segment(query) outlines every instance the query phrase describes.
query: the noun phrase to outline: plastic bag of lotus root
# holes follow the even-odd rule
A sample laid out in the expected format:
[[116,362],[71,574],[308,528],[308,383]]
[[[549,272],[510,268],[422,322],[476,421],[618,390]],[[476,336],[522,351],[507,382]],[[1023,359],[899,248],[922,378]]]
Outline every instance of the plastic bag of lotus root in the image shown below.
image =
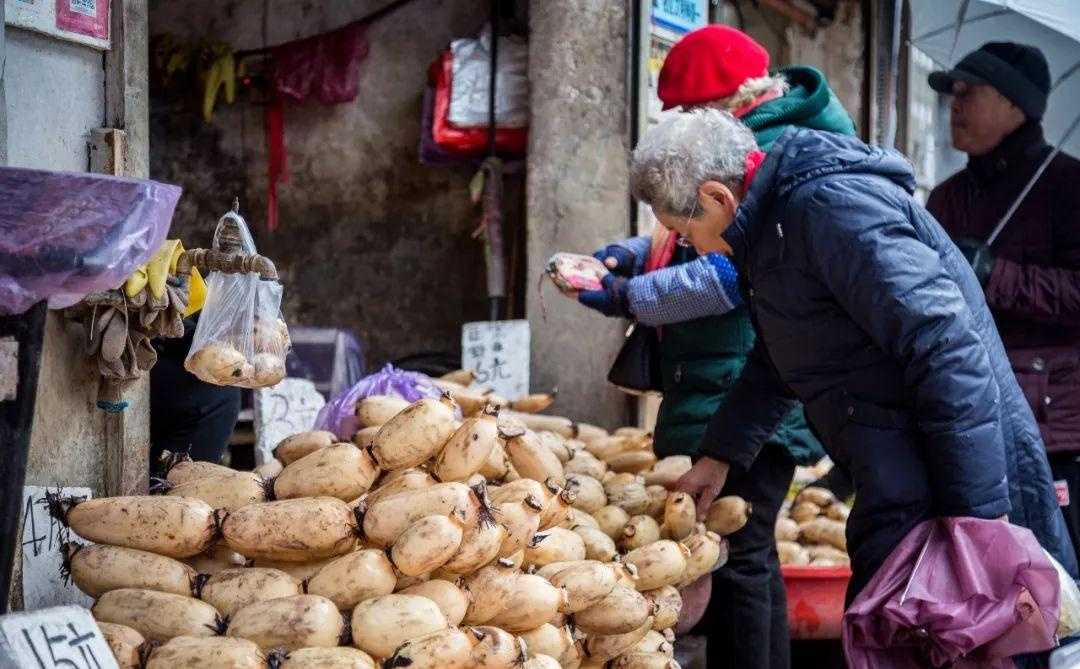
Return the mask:
[[[275,280],[262,279],[257,273],[230,274],[212,271],[206,279],[206,298],[184,367],[204,382],[220,385],[254,388],[274,385],[285,376],[285,355],[290,345],[287,328],[280,316],[282,285]],[[226,233],[239,240],[240,253],[253,254],[257,251],[246,224],[238,214],[230,212],[220,220],[214,235],[214,249],[220,248],[220,241]]]
[[285,359],[291,343],[287,326],[280,312],[283,286],[277,281],[260,280],[257,284],[255,296],[253,339],[254,357],[250,359],[255,372],[251,378],[238,384],[245,387],[257,388],[275,385],[286,376]]
[[556,253],[549,260],[546,267],[546,272],[559,289],[565,292],[601,290],[601,279],[610,272],[600,261],[591,256],[566,253]]

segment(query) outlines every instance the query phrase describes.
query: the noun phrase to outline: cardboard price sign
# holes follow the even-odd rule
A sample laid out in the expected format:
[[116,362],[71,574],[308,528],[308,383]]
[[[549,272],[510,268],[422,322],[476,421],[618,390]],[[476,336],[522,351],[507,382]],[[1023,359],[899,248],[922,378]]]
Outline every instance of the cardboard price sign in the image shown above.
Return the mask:
[[27,669],[119,669],[116,661],[108,645],[88,610],[77,606],[64,606],[0,617],[0,666]]

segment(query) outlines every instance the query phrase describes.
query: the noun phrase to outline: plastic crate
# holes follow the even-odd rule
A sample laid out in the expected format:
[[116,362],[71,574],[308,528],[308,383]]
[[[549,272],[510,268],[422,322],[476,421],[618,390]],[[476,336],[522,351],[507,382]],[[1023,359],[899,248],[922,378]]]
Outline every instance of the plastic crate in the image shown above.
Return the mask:
[[851,576],[850,567],[828,567],[783,565],[781,569],[787,595],[790,635],[793,640],[840,639],[846,590]]

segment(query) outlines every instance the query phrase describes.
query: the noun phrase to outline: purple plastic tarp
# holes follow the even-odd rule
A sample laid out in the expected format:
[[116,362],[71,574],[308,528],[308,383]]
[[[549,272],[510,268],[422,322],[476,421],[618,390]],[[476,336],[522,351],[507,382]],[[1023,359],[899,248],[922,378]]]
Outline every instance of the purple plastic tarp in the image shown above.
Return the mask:
[[54,309],[72,306],[90,292],[118,288],[136,267],[150,259],[165,240],[181,190],[175,186],[144,180],[83,173],[70,173],[0,167],[0,314],[18,314],[45,298]]
[[1003,669],[1015,666],[1009,657],[1048,650],[1056,645],[1060,585],[1058,573],[1030,530],[1001,521],[969,518],[939,518],[919,524],[906,536],[844,614],[843,643],[849,669],[920,669],[926,667],[949,666],[959,669]]
[[382,370],[365,377],[346,391],[336,396],[321,409],[317,417],[314,429],[332,431],[340,439],[349,441],[359,429],[355,415],[355,408],[358,401],[368,396],[383,395],[398,397],[410,402],[414,402],[424,397],[437,398],[443,394],[426,375],[397,369],[388,363]]

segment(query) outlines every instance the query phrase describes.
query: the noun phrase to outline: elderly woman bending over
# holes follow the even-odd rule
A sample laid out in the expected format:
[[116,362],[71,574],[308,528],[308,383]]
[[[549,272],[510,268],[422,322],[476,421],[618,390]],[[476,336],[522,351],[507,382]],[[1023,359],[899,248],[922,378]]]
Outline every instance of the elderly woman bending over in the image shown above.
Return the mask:
[[705,506],[717,496],[729,477],[751,470],[763,452],[762,446],[798,400],[832,458],[851,475],[857,492],[847,531],[853,571],[848,601],[861,589],[903,536],[920,521],[936,516],[1006,517],[1031,529],[1044,547],[1075,576],[1076,564],[1057,504],[1039,431],[1015,379],[976,278],[965,259],[933,217],[911,196],[915,182],[909,163],[898,153],[867,145],[854,138],[814,130],[788,129],[763,155],[748,130],[728,113],[704,109],[666,120],[646,134],[634,154],[631,176],[634,195],[651,206],[660,220],[683,228],[699,253],[723,253],[737,266],[758,339],[729,396],[713,416],[699,448],[702,456],[678,485]]

